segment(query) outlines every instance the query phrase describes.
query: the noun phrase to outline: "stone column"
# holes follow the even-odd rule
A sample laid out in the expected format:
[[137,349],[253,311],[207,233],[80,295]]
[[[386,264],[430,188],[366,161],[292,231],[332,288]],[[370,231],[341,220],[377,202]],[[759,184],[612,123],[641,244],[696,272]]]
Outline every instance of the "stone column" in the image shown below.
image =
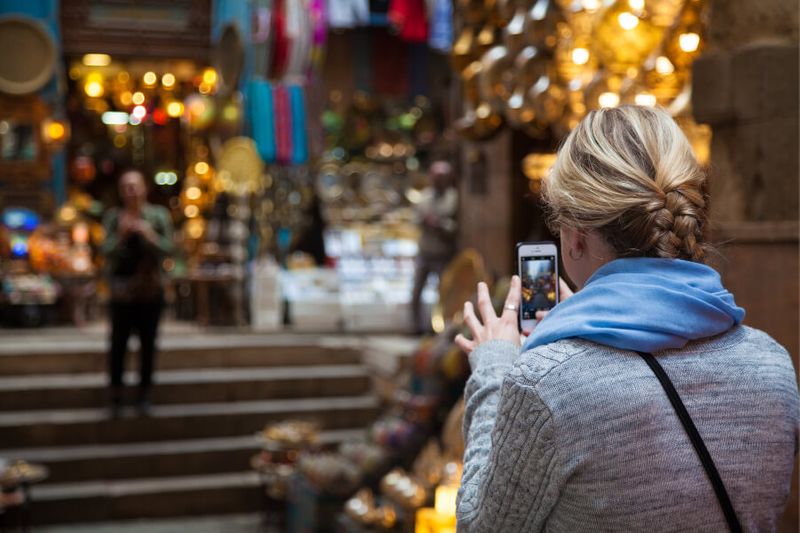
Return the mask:
[[[766,331],[791,352],[797,370],[800,349],[798,335],[798,198],[798,0],[709,0],[708,49],[693,65],[693,113],[697,121],[711,125],[713,130],[710,185],[712,207],[712,239],[720,245],[721,256],[716,264],[727,286],[747,312],[745,323]],[[797,463],[792,494],[779,531],[798,531]]]

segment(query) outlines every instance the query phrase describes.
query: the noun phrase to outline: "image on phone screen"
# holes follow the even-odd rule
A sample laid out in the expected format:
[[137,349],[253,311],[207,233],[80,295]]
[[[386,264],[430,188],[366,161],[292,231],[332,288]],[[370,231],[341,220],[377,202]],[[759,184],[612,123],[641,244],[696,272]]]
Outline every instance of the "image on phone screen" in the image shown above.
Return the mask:
[[521,258],[522,304],[521,308],[522,320],[535,320],[536,311],[549,310],[556,304],[556,287],[555,256],[531,256]]

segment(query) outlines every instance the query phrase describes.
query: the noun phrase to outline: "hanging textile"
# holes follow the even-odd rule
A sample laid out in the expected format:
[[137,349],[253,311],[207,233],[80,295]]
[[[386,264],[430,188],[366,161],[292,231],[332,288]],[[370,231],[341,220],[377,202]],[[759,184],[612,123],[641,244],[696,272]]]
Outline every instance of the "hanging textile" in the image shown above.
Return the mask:
[[428,26],[426,13],[425,0],[391,0],[388,16],[390,22],[398,31],[400,37],[405,40],[411,42],[427,42],[428,38]]
[[347,29],[365,25],[369,23],[369,0],[329,0],[327,5],[328,9],[328,22],[330,27],[336,29]]
[[261,158],[266,162],[275,162],[277,152],[276,143],[274,108],[273,101],[273,90],[270,83],[262,79],[255,79],[250,82],[248,92],[250,96],[250,115],[252,136],[256,144],[257,150]]
[[432,49],[447,53],[451,51],[453,39],[453,7],[452,0],[432,0],[433,4],[430,19],[431,21],[429,45]]
[[287,88],[283,84],[274,86],[273,93],[275,120],[276,148],[277,147],[276,159],[278,163],[287,164],[291,162],[292,154],[292,122],[290,102]]
[[291,163],[296,165],[305,163],[308,158],[308,139],[306,126],[305,97],[302,86],[295,84],[288,86],[288,90],[291,112],[292,136],[292,144]]

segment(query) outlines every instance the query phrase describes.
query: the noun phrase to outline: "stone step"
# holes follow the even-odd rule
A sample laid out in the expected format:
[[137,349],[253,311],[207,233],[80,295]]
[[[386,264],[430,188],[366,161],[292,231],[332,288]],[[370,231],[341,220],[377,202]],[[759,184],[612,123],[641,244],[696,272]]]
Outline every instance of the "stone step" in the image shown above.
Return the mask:
[[228,473],[161,478],[155,477],[131,480],[95,481],[34,486],[31,490],[31,516],[34,524],[87,522],[134,519],[144,517],[149,518],[251,512],[261,509],[264,501],[260,488],[258,475],[250,470]]
[[[224,336],[195,339],[168,339],[169,342],[162,342],[156,360],[156,368],[161,370],[205,368],[219,368],[351,364],[360,363],[361,353],[357,342],[352,339],[319,340],[317,344],[304,342],[302,337],[294,341],[283,337],[273,339],[269,337],[240,335],[242,336]],[[9,342],[0,342],[0,376],[90,373],[104,373],[107,368],[107,354],[104,346],[94,342],[87,345],[76,343],[66,343],[62,346],[51,346],[44,342],[28,348]],[[138,356],[132,352],[126,359],[126,368],[133,369],[138,368]]]
[[[120,444],[90,445],[8,450],[0,450],[0,457],[11,459],[21,459],[47,465],[51,474],[44,484],[58,484],[80,481],[134,479],[144,476],[170,477],[242,471],[249,468],[250,457],[260,450],[260,444],[254,434],[230,437]],[[325,430],[320,432],[320,445],[326,448],[335,446],[342,442],[363,439],[367,430],[359,429]]]
[[0,448],[16,448],[58,446],[99,443],[122,443],[219,437],[250,434],[269,423],[292,418],[317,421],[323,429],[336,429],[366,426],[377,414],[378,400],[371,395],[357,396],[308,398],[252,401],[166,405],[155,405],[147,417],[137,416],[131,408],[125,411],[120,418],[110,419],[107,409],[71,409],[40,411],[22,411],[0,412]]
[[[194,370],[168,370],[156,373],[152,400],[154,404],[162,404],[224,402],[288,398],[318,397],[361,394],[369,391],[370,381],[367,369],[360,365],[344,364],[340,365],[286,366],[243,368],[214,368]],[[61,374],[33,376],[0,377],[0,406],[3,411],[104,407],[108,401],[107,376],[101,373]],[[125,375],[125,383],[136,384],[137,373],[132,372]],[[135,399],[135,387],[127,390],[129,402]]]

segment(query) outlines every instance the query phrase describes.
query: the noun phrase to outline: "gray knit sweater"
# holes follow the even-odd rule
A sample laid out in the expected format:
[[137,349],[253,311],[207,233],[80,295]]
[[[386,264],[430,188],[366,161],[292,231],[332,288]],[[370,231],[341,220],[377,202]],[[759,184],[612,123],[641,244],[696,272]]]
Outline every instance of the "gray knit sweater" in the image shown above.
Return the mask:
[[[546,530],[556,532],[641,531],[725,531],[727,527],[716,497],[699,460],[658,380],[638,354],[579,340],[564,340],[522,353],[512,342],[491,341],[481,345],[469,356],[473,371],[466,388],[464,472],[457,505],[458,532],[509,532]],[[691,343],[684,348],[655,354],[673,382],[708,447],[746,531],[774,531],[787,500],[798,439],[799,402],[796,375],[787,351],[762,332],[742,325],[716,337]]]

